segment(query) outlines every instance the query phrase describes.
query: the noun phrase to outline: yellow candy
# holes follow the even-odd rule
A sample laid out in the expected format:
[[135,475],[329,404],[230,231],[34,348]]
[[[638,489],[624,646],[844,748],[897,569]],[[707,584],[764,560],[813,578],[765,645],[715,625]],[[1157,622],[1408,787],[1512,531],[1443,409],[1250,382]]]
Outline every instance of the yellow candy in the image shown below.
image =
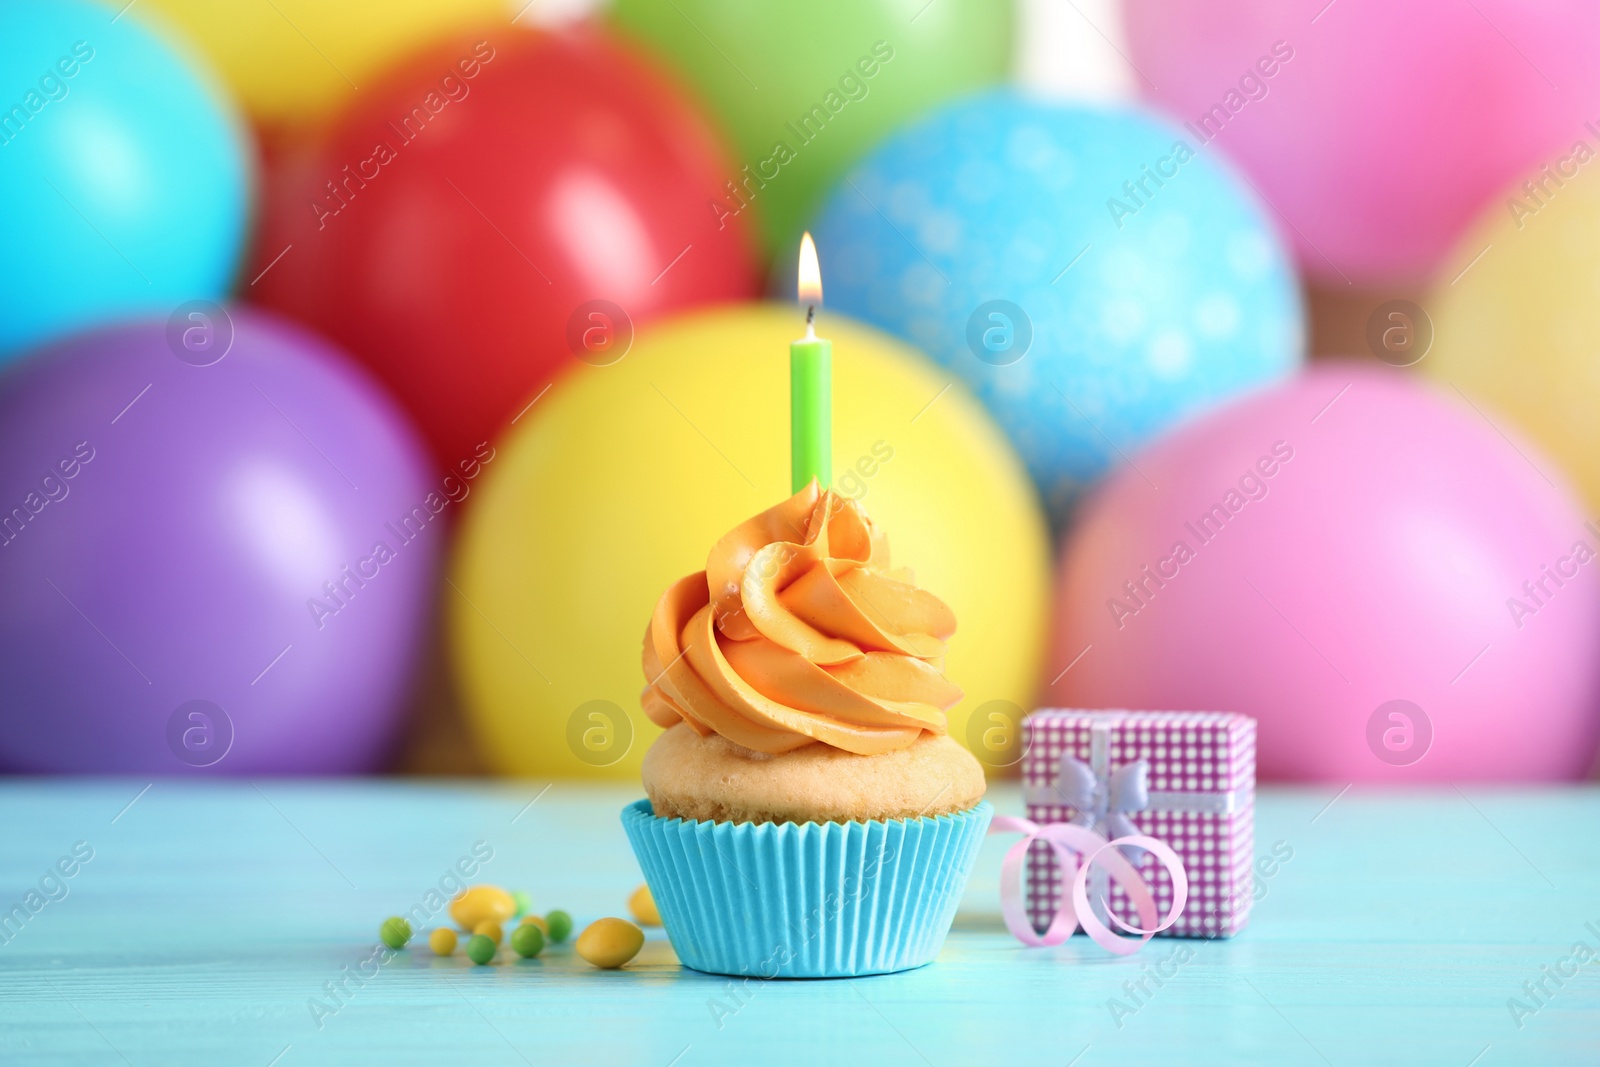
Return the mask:
[[497,945],[503,940],[503,931],[499,922],[487,919],[475,925],[472,932],[476,935],[482,935],[488,937]]
[[450,956],[454,951],[457,944],[457,936],[455,932],[447,927],[439,927],[434,930],[429,938],[429,945],[433,952],[440,956]]
[[535,915],[527,915],[522,918],[520,925],[536,925],[547,938],[549,935],[549,927],[547,922],[543,917]]
[[620,918],[603,918],[591,924],[578,938],[575,947],[578,955],[596,967],[604,969],[620,968],[636,956],[644,944],[644,933],[638,926]]
[[633,892],[628,901],[629,909],[639,924],[649,926],[661,926],[661,921],[659,913],[648,885],[642,884]]
[[468,888],[452,900],[449,907],[451,917],[462,929],[472,931],[485,920],[503,924],[515,914],[515,901],[511,894],[503,889],[490,885],[481,885]]

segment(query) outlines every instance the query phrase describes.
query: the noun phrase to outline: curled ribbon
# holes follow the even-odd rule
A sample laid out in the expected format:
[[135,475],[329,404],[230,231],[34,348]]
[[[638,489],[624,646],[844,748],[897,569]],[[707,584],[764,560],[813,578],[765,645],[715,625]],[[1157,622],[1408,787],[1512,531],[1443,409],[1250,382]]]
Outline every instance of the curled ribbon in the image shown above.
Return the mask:
[[[1134,834],[1111,839],[1075,823],[1037,824],[1023,817],[995,816],[987,833],[1020,833],[1025,836],[1008,851],[1003,861],[1000,880],[1001,909],[1008,930],[1027,946],[1056,946],[1071,936],[1079,926],[1098,944],[1119,956],[1135,953],[1154,935],[1174,925],[1187,900],[1187,875],[1180,857],[1164,841],[1145,835]],[[1071,890],[1063,895],[1046,933],[1037,935],[1027,917],[1022,884],[1023,867],[1028,848],[1036,840],[1043,840],[1056,852],[1064,872],[1072,872]],[[1121,937],[1095,915],[1088,897],[1088,878],[1095,864],[1102,864],[1114,883],[1121,886],[1137,911],[1139,926],[1130,925],[1105,908],[1109,920],[1126,933],[1137,935],[1134,939]],[[1118,850],[1122,846],[1133,846],[1150,852],[1172,878],[1173,898],[1169,912],[1158,924],[1154,895],[1130,861]]]

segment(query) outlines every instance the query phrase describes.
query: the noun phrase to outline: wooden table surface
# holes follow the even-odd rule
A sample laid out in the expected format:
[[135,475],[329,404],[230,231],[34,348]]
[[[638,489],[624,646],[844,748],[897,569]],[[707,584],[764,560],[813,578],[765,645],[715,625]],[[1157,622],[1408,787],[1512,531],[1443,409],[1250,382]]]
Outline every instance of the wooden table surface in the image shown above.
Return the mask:
[[[493,849],[478,878],[531,891],[538,911],[564,906],[579,922],[620,913],[640,877],[617,816],[638,790],[563,782],[427,783],[395,781],[217,783],[14,779],[0,782],[0,913],[31,900],[39,910],[3,929],[0,947],[0,1063],[275,1065],[366,1062],[492,1065],[802,1063],[1078,1065],[1207,1064],[1411,1065],[1600,1064],[1600,962],[1580,966],[1570,954],[1580,940],[1600,951],[1600,789],[1379,792],[1326,788],[1262,790],[1257,807],[1257,855],[1293,853],[1264,883],[1249,929],[1231,942],[1154,941],[1136,956],[1115,959],[1080,937],[1057,949],[1027,949],[1009,938],[999,918],[996,871],[1007,839],[990,838],[942,956],[922,971],[866,979],[735,984],[680,967],[659,932],[625,972],[594,972],[563,946],[532,962],[481,968],[416,947],[379,968],[370,959],[379,920],[420,900],[460,858]],[[1133,999],[1123,986],[1156,966],[1169,977]],[[1000,812],[1021,812],[1015,787],[991,792]],[[1523,983],[1544,981],[1545,992],[1532,1000]]]

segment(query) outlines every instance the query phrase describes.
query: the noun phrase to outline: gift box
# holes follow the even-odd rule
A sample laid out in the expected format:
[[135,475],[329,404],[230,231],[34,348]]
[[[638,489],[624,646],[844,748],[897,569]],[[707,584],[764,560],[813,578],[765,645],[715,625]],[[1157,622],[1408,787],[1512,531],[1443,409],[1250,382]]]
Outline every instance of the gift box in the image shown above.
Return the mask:
[[[1256,735],[1255,719],[1237,713],[1094,711],[1043,708],[1024,719],[1022,772],[1028,818],[1036,823],[1073,822],[1112,838],[1141,833],[1160,839],[1180,855],[1188,878],[1188,901],[1167,936],[1228,937],[1243,928],[1252,904],[1253,817]],[[1028,851],[1027,914],[1036,931],[1045,931],[1071,881],[1048,845],[1036,841]],[[1106,903],[1117,918],[1134,925],[1140,923],[1128,897],[1096,868],[1090,872],[1089,898],[1103,920]],[[1171,907],[1172,884],[1148,852],[1124,849],[1154,890],[1161,915]]]

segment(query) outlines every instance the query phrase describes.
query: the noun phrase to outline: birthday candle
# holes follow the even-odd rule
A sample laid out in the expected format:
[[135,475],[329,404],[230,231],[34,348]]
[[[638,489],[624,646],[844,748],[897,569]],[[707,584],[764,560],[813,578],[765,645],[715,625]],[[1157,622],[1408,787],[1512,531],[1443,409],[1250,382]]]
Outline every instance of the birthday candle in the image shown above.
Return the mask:
[[816,336],[814,324],[815,311],[822,301],[820,269],[814,243],[808,231],[801,242],[798,278],[798,301],[807,308],[805,335],[790,346],[791,430],[791,492],[799,492],[814,478],[825,491],[831,484],[831,341]]

